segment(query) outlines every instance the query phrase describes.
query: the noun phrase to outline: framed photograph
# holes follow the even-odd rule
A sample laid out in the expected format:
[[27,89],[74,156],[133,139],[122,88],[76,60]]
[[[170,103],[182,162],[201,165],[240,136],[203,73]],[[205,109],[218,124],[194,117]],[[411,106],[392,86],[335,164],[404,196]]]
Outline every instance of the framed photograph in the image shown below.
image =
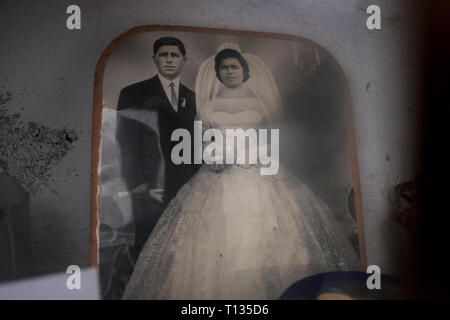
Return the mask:
[[99,265],[103,299],[278,299],[290,285],[311,275],[333,271],[358,271],[366,268],[366,263],[357,156],[353,124],[351,99],[345,74],[334,57],[311,39],[304,39],[288,35],[175,26],[141,26],[126,32],[108,46],[99,60],[95,75],[92,177],[92,211],[91,264]]

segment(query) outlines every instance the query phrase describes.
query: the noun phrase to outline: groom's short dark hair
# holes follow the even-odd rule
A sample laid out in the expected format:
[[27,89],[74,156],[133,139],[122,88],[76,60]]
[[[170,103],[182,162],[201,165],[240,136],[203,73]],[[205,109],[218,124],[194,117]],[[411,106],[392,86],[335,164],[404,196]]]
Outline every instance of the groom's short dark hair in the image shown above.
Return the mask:
[[153,46],[153,53],[155,56],[158,50],[161,46],[170,45],[177,46],[184,57],[186,53],[186,51],[184,45],[179,39],[172,37],[162,37],[155,41],[154,45]]

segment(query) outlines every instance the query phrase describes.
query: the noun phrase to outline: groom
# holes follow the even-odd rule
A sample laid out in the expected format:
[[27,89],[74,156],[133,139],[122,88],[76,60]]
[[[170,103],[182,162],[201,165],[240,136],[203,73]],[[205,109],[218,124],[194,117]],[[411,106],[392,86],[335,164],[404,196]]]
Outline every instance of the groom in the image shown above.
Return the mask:
[[155,76],[147,80],[133,84],[121,90],[117,110],[117,138],[121,152],[121,172],[132,198],[134,223],[135,223],[135,246],[133,251],[137,255],[140,251],[165,207],[178,191],[192,176],[199,166],[185,164],[175,165],[171,160],[171,150],[179,142],[171,140],[171,135],[174,130],[180,128],[187,129],[193,136],[194,120],[196,114],[195,93],[183,85],[180,81],[180,74],[186,60],[186,51],[182,42],[174,37],[164,37],[157,40],[153,46],[153,59],[158,72]]

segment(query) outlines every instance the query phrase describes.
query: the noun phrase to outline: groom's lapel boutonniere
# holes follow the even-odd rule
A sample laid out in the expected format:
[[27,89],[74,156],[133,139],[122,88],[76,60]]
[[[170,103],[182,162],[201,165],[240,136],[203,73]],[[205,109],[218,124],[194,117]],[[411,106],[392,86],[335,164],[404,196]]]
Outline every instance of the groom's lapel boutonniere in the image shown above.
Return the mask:
[[182,99],[181,107],[186,107],[186,99],[184,96]]

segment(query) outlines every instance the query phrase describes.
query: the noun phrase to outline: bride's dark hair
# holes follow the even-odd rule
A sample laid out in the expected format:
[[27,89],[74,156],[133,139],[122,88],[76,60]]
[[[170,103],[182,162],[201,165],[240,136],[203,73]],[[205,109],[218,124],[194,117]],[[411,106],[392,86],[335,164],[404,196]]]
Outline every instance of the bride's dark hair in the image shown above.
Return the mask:
[[217,78],[222,82],[222,81],[219,73],[221,61],[228,58],[234,58],[238,60],[241,65],[243,69],[243,82],[246,82],[249,78],[249,68],[248,64],[244,58],[238,51],[231,49],[227,48],[220,51],[215,57],[215,70]]

